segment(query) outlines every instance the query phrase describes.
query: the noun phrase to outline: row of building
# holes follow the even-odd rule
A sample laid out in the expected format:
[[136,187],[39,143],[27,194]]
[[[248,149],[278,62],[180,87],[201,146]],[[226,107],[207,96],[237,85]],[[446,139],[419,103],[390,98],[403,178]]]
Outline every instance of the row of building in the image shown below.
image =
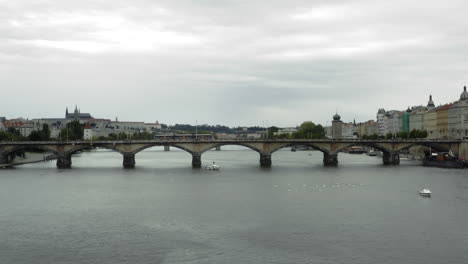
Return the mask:
[[[382,137],[389,135],[396,138],[402,132],[408,133],[414,130],[427,131],[427,138],[468,138],[468,93],[465,85],[458,101],[436,106],[431,95],[426,106],[414,106],[402,111],[394,110],[387,111],[383,108],[378,110],[376,119],[358,123],[354,122],[343,122],[338,114],[333,115],[332,126],[326,127],[326,137],[338,139],[342,138],[349,139],[376,135]],[[158,123],[130,122],[99,118],[95,118],[88,113],[82,113],[76,105],[74,111],[69,113],[67,106],[64,118],[56,118],[26,119],[20,118],[8,120],[0,116],[0,131],[14,128],[26,137],[30,135],[32,131],[40,131],[45,123],[49,126],[52,138],[58,138],[62,129],[75,119],[85,126],[85,139],[97,138],[102,136],[106,137],[112,133],[116,134],[123,133],[130,135],[146,132],[152,133],[162,129],[162,125]],[[264,137],[265,131],[250,132],[246,130],[233,134],[221,134],[217,136],[224,138],[245,138],[254,139]],[[281,134],[293,134],[298,128],[284,128],[275,133],[275,137]]]
[[66,128],[67,124],[75,120],[89,128],[86,132],[85,139],[90,139],[94,137],[107,136],[112,133],[118,134],[123,132],[128,135],[132,135],[137,133],[150,132],[154,132],[162,128],[161,124],[157,121],[154,123],[120,121],[117,118],[113,121],[109,119],[95,118],[88,113],[83,113],[75,106],[74,112],[69,112],[67,106],[64,118],[54,118],[26,119],[20,118],[7,120],[6,118],[0,116],[0,131],[8,130],[8,128],[13,128],[20,132],[22,136],[26,137],[30,135],[32,131],[38,131],[42,129],[44,124],[47,124],[51,133],[51,138],[58,138],[62,129]]
[[452,139],[468,138],[468,93],[465,85],[458,101],[436,106],[431,95],[429,96],[429,100],[426,106],[414,106],[402,111],[394,110],[387,111],[383,108],[378,110],[375,120],[357,123],[355,121],[346,123],[341,121],[341,117],[336,113],[333,117],[332,126],[326,128],[326,135],[330,138],[346,138],[348,139],[375,135],[384,137],[390,134],[393,137],[397,137],[402,132],[408,133],[414,130],[427,131],[427,138],[443,139],[454,138]]

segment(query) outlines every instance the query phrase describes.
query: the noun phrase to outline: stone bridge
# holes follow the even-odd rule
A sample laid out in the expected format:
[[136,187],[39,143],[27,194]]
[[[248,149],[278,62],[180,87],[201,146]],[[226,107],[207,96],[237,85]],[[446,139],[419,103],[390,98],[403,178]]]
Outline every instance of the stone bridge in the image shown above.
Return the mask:
[[54,153],[57,158],[57,168],[70,168],[72,163],[72,155],[77,152],[90,149],[99,148],[103,148],[113,150],[123,155],[123,168],[135,168],[135,154],[145,149],[157,146],[174,147],[186,151],[192,155],[192,166],[195,168],[200,168],[202,164],[201,159],[202,154],[210,149],[217,148],[224,145],[235,145],[247,147],[259,153],[260,157],[260,165],[263,167],[270,167],[272,163],[271,156],[274,152],[284,148],[300,145],[308,146],[323,153],[323,162],[324,166],[338,166],[338,153],[349,147],[356,146],[365,146],[374,148],[383,152],[383,164],[388,165],[398,165],[400,161],[399,158],[399,153],[404,150],[414,146],[424,146],[429,147],[435,151],[441,151],[445,152],[451,150],[461,159],[468,160],[468,141],[456,140],[427,140],[429,139],[411,140],[325,140],[159,140],[81,141],[69,141],[65,142],[57,141],[25,142],[0,142],[0,164],[7,164],[12,162],[17,151],[32,149],[39,149]]

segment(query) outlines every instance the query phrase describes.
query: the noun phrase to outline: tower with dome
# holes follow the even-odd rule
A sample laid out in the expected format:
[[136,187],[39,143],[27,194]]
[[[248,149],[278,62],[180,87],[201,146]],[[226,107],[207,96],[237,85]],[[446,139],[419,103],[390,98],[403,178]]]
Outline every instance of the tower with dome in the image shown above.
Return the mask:
[[332,129],[332,138],[335,139],[341,139],[342,137],[343,122],[341,120],[341,116],[337,113],[336,112],[334,116],[333,114]]

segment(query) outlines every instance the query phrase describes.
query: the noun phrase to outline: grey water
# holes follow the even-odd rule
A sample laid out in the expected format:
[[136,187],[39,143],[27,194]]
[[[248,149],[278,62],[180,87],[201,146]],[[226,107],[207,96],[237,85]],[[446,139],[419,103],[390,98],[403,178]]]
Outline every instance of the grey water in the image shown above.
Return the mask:
[[[253,151],[233,148],[207,152],[201,157],[205,164],[215,162],[222,167],[220,171],[197,170],[191,169],[191,156],[185,152],[172,150],[168,152],[153,148],[136,155],[136,169],[123,170],[121,154],[107,151],[84,152],[73,156],[73,169],[57,170],[53,162],[30,164],[0,171],[0,263],[14,264],[21,263],[230,263],[468,263],[468,171],[421,167],[418,161],[403,161],[400,166],[384,167],[380,158],[363,155],[339,154],[339,167],[327,169],[321,165],[322,153],[313,151],[279,151],[273,154],[273,168],[263,170],[259,166],[259,155]],[[426,186],[434,192],[431,198],[420,197],[417,192]]]

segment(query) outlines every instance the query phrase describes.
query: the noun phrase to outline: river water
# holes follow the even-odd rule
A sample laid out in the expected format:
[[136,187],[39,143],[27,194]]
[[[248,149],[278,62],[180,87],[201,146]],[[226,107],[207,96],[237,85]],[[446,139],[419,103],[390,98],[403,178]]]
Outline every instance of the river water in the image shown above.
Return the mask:
[[[383,167],[380,158],[363,155],[340,154],[338,168],[325,168],[321,166],[322,153],[313,151],[278,151],[273,156],[273,168],[264,170],[259,167],[259,155],[254,151],[227,147],[220,151],[210,151],[201,157],[205,164],[214,161],[222,167],[221,171],[192,170],[190,154],[180,151],[165,152],[158,148],[149,149],[136,155],[136,168],[132,170],[121,169],[122,155],[113,152],[103,151],[84,152],[73,156],[73,169],[57,170],[54,162],[24,165],[13,169],[0,170],[0,263],[113,263],[393,263],[468,263],[468,171],[421,167],[418,161],[402,161],[401,166]],[[433,198],[421,198],[417,193],[422,187],[429,187],[433,193]]]

